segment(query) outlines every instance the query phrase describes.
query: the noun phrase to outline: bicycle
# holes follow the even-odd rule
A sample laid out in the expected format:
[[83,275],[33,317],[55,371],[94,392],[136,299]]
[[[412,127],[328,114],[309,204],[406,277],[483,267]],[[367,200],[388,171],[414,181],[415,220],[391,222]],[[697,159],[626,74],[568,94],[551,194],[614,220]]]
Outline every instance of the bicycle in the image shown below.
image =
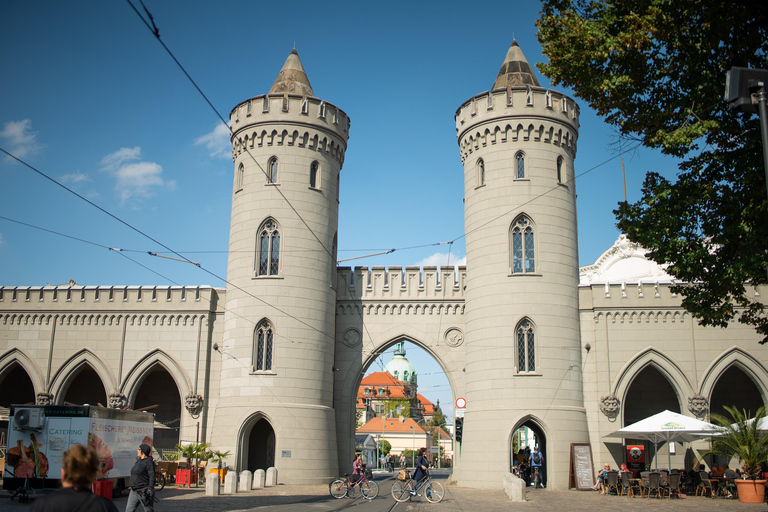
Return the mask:
[[350,481],[350,474],[346,474],[344,479],[339,478],[329,484],[329,491],[332,497],[339,499],[346,497],[354,498],[358,489],[360,490],[362,495],[365,499],[372,500],[378,495],[379,489],[378,484],[372,480],[368,480],[367,474],[364,471],[361,478],[354,482]]
[[160,490],[164,488],[166,484],[166,478],[162,471],[160,470],[156,467],[155,470],[155,479],[154,488],[158,490]]
[[444,498],[444,487],[438,482],[431,480],[429,473],[427,472],[424,478],[418,482],[412,479],[402,480],[396,480],[391,491],[392,497],[398,502],[404,502],[409,500],[414,496],[421,496],[418,493],[419,489],[424,489],[424,495],[429,503],[438,503]]

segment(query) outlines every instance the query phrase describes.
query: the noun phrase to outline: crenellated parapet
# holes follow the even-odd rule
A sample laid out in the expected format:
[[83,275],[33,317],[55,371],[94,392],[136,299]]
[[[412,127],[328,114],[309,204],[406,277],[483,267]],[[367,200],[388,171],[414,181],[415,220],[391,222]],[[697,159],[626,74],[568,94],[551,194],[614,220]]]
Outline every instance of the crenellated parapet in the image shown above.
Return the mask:
[[355,267],[354,271],[349,267],[338,267],[337,272],[337,298],[339,302],[349,301],[452,301],[463,304],[466,279],[466,267],[439,267],[429,266],[425,267],[409,266],[405,268],[392,266],[388,268],[382,267]]
[[455,117],[457,134],[462,162],[475,151],[488,146],[517,142],[536,142],[555,145],[566,149],[574,159],[576,154],[579,123],[579,107],[575,102],[565,95],[556,91],[534,86],[517,86],[504,89],[497,89],[477,95],[467,101],[457,110]]
[[342,165],[349,135],[350,119],[343,111],[334,105],[318,98],[287,94],[268,94],[254,97],[236,106],[230,114],[231,135],[233,150],[233,161],[246,150],[274,146],[292,146],[326,154],[338,161]]
[[[75,304],[80,311],[87,312],[83,314],[59,316],[60,321],[65,318],[80,324],[96,322],[102,325],[106,322],[112,322],[114,316],[106,312],[139,312],[148,318],[156,316],[155,311],[162,326],[170,322],[186,322],[187,315],[161,314],[169,311],[180,312],[216,312],[219,308],[219,298],[224,294],[223,290],[205,286],[188,287],[172,286],[66,286],[0,287],[0,314],[6,323],[12,315],[27,318],[28,314],[33,315],[25,321],[50,321],[51,315],[56,315],[58,311],[71,311]],[[35,314],[35,312],[45,312],[50,314]]]

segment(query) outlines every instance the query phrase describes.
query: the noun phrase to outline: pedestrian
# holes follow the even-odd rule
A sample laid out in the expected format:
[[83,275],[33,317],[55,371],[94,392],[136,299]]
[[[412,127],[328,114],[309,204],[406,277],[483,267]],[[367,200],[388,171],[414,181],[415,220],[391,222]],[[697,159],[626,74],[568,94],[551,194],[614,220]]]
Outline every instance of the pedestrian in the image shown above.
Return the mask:
[[141,444],[137,450],[138,459],[132,469],[129,484],[131,489],[126,506],[125,512],[135,512],[140,502],[143,507],[145,512],[154,512],[154,505],[155,497],[154,493],[155,473],[155,469],[151,446],[147,444]]
[[426,477],[429,462],[426,456],[427,448],[423,447],[419,449],[417,462],[416,463],[416,467],[412,477],[417,483]]
[[73,444],[63,456],[61,471],[61,489],[44,498],[39,498],[34,501],[32,508],[32,512],[119,512],[111,500],[95,494],[91,492],[91,486],[96,479],[100,461],[97,452],[92,448],[79,444]]
[[[531,468],[532,474],[533,481],[536,489],[539,485],[543,487],[546,485],[543,468],[544,463],[544,459],[543,455],[538,446],[535,446],[532,452],[529,460]],[[535,475],[538,470],[538,481],[536,480]]]
[[399,460],[401,469],[405,469],[406,467],[406,458],[404,454],[402,452]]

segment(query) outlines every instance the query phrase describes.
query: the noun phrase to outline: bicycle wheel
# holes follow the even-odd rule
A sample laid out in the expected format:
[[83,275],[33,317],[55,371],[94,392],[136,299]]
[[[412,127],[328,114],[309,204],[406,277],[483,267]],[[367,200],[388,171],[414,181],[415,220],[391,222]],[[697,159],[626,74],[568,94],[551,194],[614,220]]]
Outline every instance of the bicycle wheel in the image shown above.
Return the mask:
[[378,494],[379,490],[378,484],[376,482],[367,480],[359,484],[361,491],[363,497],[370,500],[376,498]]
[[345,481],[342,479],[337,479],[329,484],[329,492],[333,498],[340,499],[346,496],[347,492],[347,487]]
[[164,475],[161,473],[156,473],[155,475],[155,479],[154,488],[158,490],[160,490],[164,488],[166,484],[166,480]]
[[427,500],[431,503],[438,503],[443,499],[444,495],[444,488],[439,482],[431,481],[427,485],[425,491],[425,496]]
[[408,501],[411,497],[411,492],[413,488],[413,484],[411,480],[405,481],[397,480],[393,485],[391,493],[396,502],[403,502]]

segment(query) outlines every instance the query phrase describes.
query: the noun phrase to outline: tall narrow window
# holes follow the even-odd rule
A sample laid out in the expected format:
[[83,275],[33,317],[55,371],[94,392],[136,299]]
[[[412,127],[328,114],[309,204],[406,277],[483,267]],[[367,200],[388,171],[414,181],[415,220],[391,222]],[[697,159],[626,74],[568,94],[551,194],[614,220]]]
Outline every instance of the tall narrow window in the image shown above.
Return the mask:
[[534,229],[527,217],[521,216],[511,225],[511,240],[512,272],[516,274],[521,273],[532,273],[536,271],[535,258]]
[[253,371],[272,371],[272,362],[274,335],[274,330],[270,321],[264,318],[257,326],[254,333]]
[[278,177],[278,161],[276,157],[272,157],[268,162],[268,183],[277,183]]
[[524,153],[520,152],[515,156],[516,164],[516,175],[517,179],[523,179],[526,177],[525,170],[525,157]]
[[558,183],[563,183],[563,165],[564,161],[562,156],[557,157],[557,179]]
[[535,347],[535,333],[532,323],[527,319],[525,319],[518,324],[516,331],[517,343],[517,351],[518,373],[528,372],[532,372],[536,371]]
[[258,256],[257,275],[262,276],[271,276],[278,275],[279,268],[280,233],[277,223],[272,219],[268,219],[262,225],[259,231],[257,252]]
[[241,163],[238,168],[236,175],[235,184],[235,192],[242,190],[243,186],[244,174],[244,165]]
[[311,188],[317,188],[318,178],[318,174],[319,166],[316,161],[311,164],[310,169],[310,173],[309,182]]
[[478,159],[476,166],[476,182],[478,187],[485,185],[485,168],[483,159]]

